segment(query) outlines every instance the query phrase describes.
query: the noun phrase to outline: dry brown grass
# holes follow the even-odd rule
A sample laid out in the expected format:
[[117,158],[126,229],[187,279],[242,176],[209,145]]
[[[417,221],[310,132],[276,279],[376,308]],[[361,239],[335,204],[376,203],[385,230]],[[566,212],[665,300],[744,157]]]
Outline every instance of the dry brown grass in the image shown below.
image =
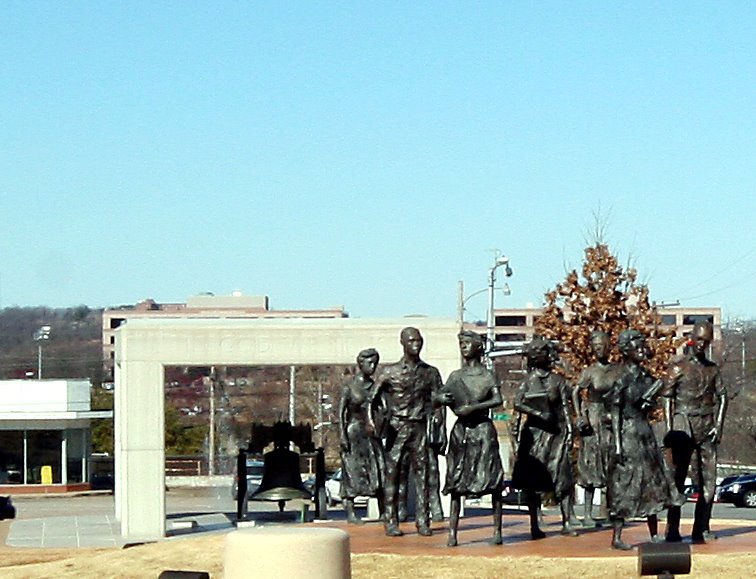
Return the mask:
[[[0,555],[0,577],[6,578],[75,577],[79,579],[132,578],[155,578],[165,569],[205,570],[216,578],[222,577],[224,534],[176,540],[171,540],[124,549],[19,549],[5,548]],[[415,579],[431,578],[437,579],[465,577],[484,578],[545,578],[578,577],[582,579],[636,577],[636,559],[632,557],[592,558],[495,557],[443,556],[410,556],[361,554],[352,556],[352,569],[354,578],[379,579],[411,577]],[[750,554],[694,555],[691,578],[708,578],[717,577],[740,578],[753,577],[756,569],[756,555]]]

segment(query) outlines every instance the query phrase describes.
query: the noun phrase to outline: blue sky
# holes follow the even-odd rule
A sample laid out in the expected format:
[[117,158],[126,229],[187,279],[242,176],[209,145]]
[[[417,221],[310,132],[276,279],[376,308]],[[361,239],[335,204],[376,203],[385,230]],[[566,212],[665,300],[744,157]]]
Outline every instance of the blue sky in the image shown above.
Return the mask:
[[[181,301],[198,292],[268,294],[275,309],[345,306],[352,316],[455,315],[457,280],[464,280],[468,295],[484,287],[495,248],[512,258],[511,296],[497,298],[497,307],[536,304],[581,258],[599,213],[610,245],[623,262],[631,259],[657,301],[679,300],[686,306],[722,306],[726,317],[756,318],[753,289],[756,284],[756,13],[749,2],[469,2],[202,2],[48,3],[4,2],[0,22],[0,305],[107,306],[144,300]],[[485,295],[469,300],[469,319],[485,317]]]

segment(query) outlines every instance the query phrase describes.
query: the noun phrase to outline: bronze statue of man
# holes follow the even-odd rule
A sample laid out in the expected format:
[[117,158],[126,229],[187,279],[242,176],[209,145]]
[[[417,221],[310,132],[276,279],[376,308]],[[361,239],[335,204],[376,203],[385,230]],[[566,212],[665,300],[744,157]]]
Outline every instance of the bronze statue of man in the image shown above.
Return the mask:
[[432,535],[428,505],[428,464],[429,428],[433,413],[433,402],[443,384],[439,371],[419,358],[424,339],[416,328],[408,327],[401,330],[400,339],[404,354],[398,362],[383,368],[376,382],[379,394],[385,396],[388,409],[388,423],[385,435],[385,457],[386,473],[384,490],[385,502],[385,531],[388,536],[402,536],[398,520],[398,491],[403,460],[407,455],[414,473],[416,496],[416,525],[420,536]]
[[[700,489],[691,537],[694,542],[703,542],[717,537],[711,534],[709,525],[716,488],[717,447],[721,439],[727,405],[727,395],[717,365],[706,357],[706,352],[713,339],[713,326],[709,321],[696,323],[690,336],[690,347],[689,352],[671,362],[663,394],[669,431],[665,438],[665,445],[671,452],[675,482],[678,490],[682,493],[692,457],[697,478],[694,482]],[[666,541],[677,542],[682,540],[679,529],[680,523],[680,507],[672,507],[668,513]]]
[[620,374],[620,366],[609,362],[611,347],[610,335],[602,331],[593,331],[590,338],[590,343],[596,362],[582,371],[573,394],[573,401],[578,420],[578,431],[581,437],[577,464],[578,482],[585,490],[585,513],[583,525],[587,527],[597,527],[593,516],[593,503],[596,489],[605,489],[607,484],[607,475],[612,449],[610,406],[610,395],[614,382]]

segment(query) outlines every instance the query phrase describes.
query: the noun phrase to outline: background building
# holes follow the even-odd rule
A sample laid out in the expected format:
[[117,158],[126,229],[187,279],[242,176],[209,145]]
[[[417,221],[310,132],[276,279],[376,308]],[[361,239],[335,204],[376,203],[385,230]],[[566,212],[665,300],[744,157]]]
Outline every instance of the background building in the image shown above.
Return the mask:
[[[531,340],[535,332],[535,325],[542,312],[542,308],[505,308],[495,310],[495,335],[498,348],[517,347],[523,342]],[[696,322],[707,320],[713,324],[715,341],[720,340],[722,336],[720,308],[699,308],[667,307],[657,309],[660,316],[660,326],[675,330],[676,335],[682,337],[688,335]],[[478,330],[485,331],[485,327],[481,326]]]
[[31,492],[60,492],[89,489],[91,445],[90,424],[91,419],[113,418],[113,411],[90,411],[90,382],[86,380],[2,380],[0,384],[0,482],[0,494]]

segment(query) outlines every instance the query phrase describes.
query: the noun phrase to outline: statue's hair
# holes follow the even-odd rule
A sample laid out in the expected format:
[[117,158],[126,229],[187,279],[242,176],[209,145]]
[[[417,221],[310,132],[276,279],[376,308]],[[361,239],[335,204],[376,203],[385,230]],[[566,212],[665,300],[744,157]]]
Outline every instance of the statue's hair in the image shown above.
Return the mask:
[[526,344],[523,349],[523,353],[527,358],[541,352],[545,352],[554,358],[557,354],[557,350],[555,346],[551,341],[540,335],[534,335],[531,341]]
[[380,357],[378,351],[373,348],[369,348],[363,350],[358,353],[357,358],[358,363],[365,359],[374,358],[376,359],[376,362],[378,362]]
[[404,340],[405,336],[411,332],[415,332],[419,335],[421,334],[420,333],[418,329],[414,327],[409,326],[402,329],[400,333],[400,341]]
[[622,331],[619,336],[618,341],[618,348],[623,354],[627,352],[631,346],[633,341],[639,338],[645,339],[644,334],[637,330],[630,328]]
[[472,339],[476,344],[480,344],[481,346],[485,346],[486,338],[482,335],[476,332],[469,330],[463,330],[458,333],[458,338],[466,337]]

